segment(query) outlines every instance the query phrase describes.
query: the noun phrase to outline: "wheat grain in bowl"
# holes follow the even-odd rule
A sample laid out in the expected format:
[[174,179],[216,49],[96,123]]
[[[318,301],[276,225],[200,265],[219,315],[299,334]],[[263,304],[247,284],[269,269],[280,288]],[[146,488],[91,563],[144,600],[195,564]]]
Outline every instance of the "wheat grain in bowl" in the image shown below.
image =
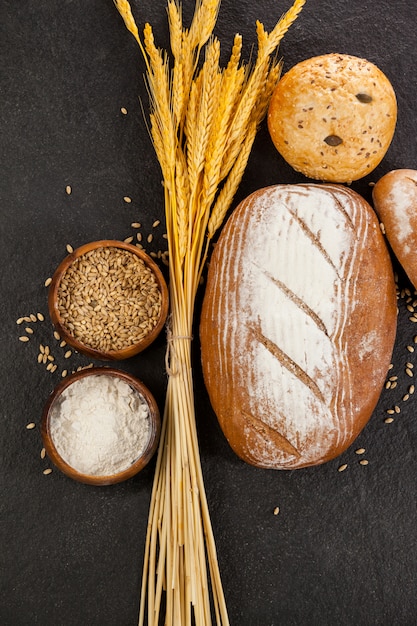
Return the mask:
[[115,240],[104,240],[86,244],[68,255],[59,266],[54,274],[50,287],[48,301],[51,318],[59,334],[77,351],[102,359],[124,359],[139,353],[154,341],[165,324],[168,308],[168,291],[163,275],[154,261],[145,253],[135,246]]

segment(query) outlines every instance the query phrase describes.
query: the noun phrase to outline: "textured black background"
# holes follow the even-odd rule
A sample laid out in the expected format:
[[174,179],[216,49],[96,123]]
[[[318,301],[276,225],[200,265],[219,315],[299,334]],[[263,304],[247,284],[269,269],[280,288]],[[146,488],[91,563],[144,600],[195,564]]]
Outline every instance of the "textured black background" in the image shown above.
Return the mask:
[[[132,234],[131,221],[141,221],[147,234],[155,218],[163,219],[163,199],[159,168],[150,143],[140,104],[147,110],[147,96],[143,81],[144,66],[138,50],[110,0],[1,1],[1,119],[2,123],[1,228],[1,469],[1,568],[0,623],[4,626],[132,626],[136,623],[145,532],[154,464],[125,484],[100,489],[76,483],[56,471],[45,477],[48,460],[40,458],[41,442],[39,425],[42,407],[67,363],[56,344],[49,321],[32,325],[36,333],[27,345],[17,341],[22,329],[14,323],[19,316],[39,311],[47,315],[45,280],[65,255],[67,242],[76,246],[98,238],[124,238]],[[400,298],[399,330],[393,361],[398,387],[384,391],[372,419],[355,444],[340,458],[321,467],[289,472],[259,470],[242,463],[232,452],[222,436],[202,383],[197,342],[195,346],[196,401],[203,467],[230,620],[234,626],[417,625],[416,396],[401,400],[412,380],[404,374],[405,362],[417,360],[407,349],[417,331],[417,325],[409,321],[405,298]],[[352,185],[370,201],[370,183],[392,168],[417,167],[416,131],[416,3],[403,1],[310,0],[281,46],[286,69],[307,57],[329,52],[350,53],[374,61],[390,78],[398,96],[399,116],[395,138],[382,164],[367,178]],[[269,30],[290,2],[270,0],[223,0],[217,30],[226,54],[235,31],[244,35],[246,59],[255,40],[255,19],[260,19]],[[305,181],[281,160],[262,127],[236,201],[270,183]],[[166,379],[164,371],[164,336],[151,349],[119,366],[137,375],[150,387],[162,408]],[[166,45],[167,26],[164,1],[133,2],[137,23],[152,22],[159,45]],[[60,368],[52,375],[36,362],[39,342],[51,344]],[[386,410],[397,404],[401,410],[392,424],[385,424]],[[161,226],[147,252],[164,247]],[[368,466],[360,466],[356,448],[365,447]],[[71,368],[89,362],[80,356],[72,356]],[[190,17],[192,1],[184,2],[185,16]],[[400,287],[409,288],[408,280],[400,273]],[[349,464],[345,473],[336,471],[341,463]],[[125,194],[134,199],[130,206],[123,202]],[[36,422],[35,430],[25,429],[28,422]],[[66,184],[72,185],[72,195],[65,194]],[[129,115],[119,113],[124,105]]]

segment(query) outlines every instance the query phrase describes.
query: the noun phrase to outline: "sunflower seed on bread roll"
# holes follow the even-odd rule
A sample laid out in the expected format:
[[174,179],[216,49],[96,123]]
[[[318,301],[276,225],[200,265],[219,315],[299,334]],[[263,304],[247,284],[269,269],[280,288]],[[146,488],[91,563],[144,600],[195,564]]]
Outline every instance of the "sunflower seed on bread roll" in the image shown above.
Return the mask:
[[373,189],[373,199],[374,207],[380,219],[384,225],[385,233],[395,255],[405,271],[413,285],[417,290],[417,170],[409,169],[398,169],[389,172],[379,179]]
[[256,191],[240,204],[226,223],[211,258],[202,310],[200,329],[203,373],[210,400],[226,438],[237,455],[247,462],[262,468],[291,469],[323,463],[339,455],[352,443],[368,421],[378,401],[389,366],[395,337],[397,306],[392,265],[375,213],[363,198],[348,188],[333,184],[279,185]]

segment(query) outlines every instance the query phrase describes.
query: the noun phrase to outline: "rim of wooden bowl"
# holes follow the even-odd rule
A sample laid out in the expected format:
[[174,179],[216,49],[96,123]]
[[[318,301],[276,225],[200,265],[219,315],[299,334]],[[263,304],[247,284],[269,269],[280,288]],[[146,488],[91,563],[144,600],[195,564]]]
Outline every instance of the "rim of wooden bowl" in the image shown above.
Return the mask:
[[[131,244],[116,240],[100,240],[83,244],[65,257],[58,266],[53,275],[48,294],[48,309],[53,324],[62,339],[70,346],[79,352],[99,360],[121,360],[129,358],[143,351],[157,338],[165,324],[168,313],[169,302],[168,287],[160,269],[150,256],[142,250]],[[68,269],[76,259],[95,249],[113,247],[126,250],[143,260],[146,265],[153,271],[159,288],[161,292],[161,312],[157,323],[151,331],[140,341],[119,350],[103,351],[96,349],[81,342],[71,334],[60,314],[58,307],[58,292],[61,280]]]
[[[125,481],[139,473],[150,461],[157,449],[161,430],[161,421],[159,409],[154,396],[142,381],[129,373],[107,366],[86,369],[75,372],[64,379],[57,385],[48,398],[43,411],[41,423],[41,433],[44,447],[48,456],[56,467],[66,475],[76,481],[95,486],[105,486]],[[112,376],[126,382],[143,396],[149,407],[150,421],[151,426],[148,441],[141,455],[126,469],[111,475],[89,475],[76,470],[64,460],[57,450],[50,432],[51,411],[64,390],[80,379],[94,375],[103,375]]]

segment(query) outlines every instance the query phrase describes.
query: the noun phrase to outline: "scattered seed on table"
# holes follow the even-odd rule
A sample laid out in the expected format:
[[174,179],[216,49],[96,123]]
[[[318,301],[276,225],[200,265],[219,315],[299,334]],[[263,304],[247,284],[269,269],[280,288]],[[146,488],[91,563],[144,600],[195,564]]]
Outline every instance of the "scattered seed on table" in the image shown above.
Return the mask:
[[45,280],[44,285],[46,287],[47,287],[52,283],[52,279],[53,278],[49,277]]
[[412,369],[414,366],[414,364],[410,362],[407,362],[406,365],[406,367],[408,367]]
[[61,375],[63,378],[67,376],[68,372],[68,370],[64,369],[61,374]]
[[43,459],[45,458],[46,454],[46,449],[44,448],[42,448],[40,454],[40,458]]
[[48,356],[50,354],[50,350],[49,346],[45,346],[44,349],[44,354]]
[[404,401],[408,401],[410,396],[408,393],[406,394],[402,397],[403,402]]
[[36,426],[37,425],[33,422],[31,422],[26,425],[26,429],[31,430],[35,428]]
[[158,219],[154,221],[152,225],[153,228],[155,228],[160,224],[160,220]]
[[387,381],[385,384],[385,388],[388,389],[390,389],[392,385],[391,381]]
[[45,319],[43,314],[39,312],[35,315],[37,315],[37,319],[40,321],[44,321]]
[[39,353],[37,357],[37,361],[38,363],[42,363],[43,359],[43,356],[45,356],[41,353]]
[[71,356],[72,352],[73,351],[69,350],[65,352],[64,357],[66,359],[67,359]]
[[56,340],[60,340],[60,336],[58,332],[56,331],[54,331],[54,337]]
[[41,354],[44,354],[45,352],[45,347],[41,344],[40,343],[39,349]]
[[412,368],[411,370],[408,366],[405,370],[406,373],[409,377],[413,377],[413,373]]
[[25,327],[25,331],[29,334],[33,334],[34,333],[33,329],[29,327]]
[[128,112],[126,108],[125,107],[121,107],[121,109],[120,110],[123,115],[127,115]]
[[143,234],[139,232],[136,236],[138,241],[141,242],[143,237],[142,235]]
[[356,450],[355,453],[359,455],[363,454],[365,452],[365,448],[360,448]]
[[393,414],[396,412],[392,409],[388,409],[386,412],[389,414]]
[[279,514],[280,510],[280,509],[278,506],[274,508],[273,513],[275,516]]
[[130,236],[124,239],[125,244],[126,243],[131,243],[133,240],[133,236]]
[[66,247],[67,252],[71,254],[74,250],[72,246],[69,244],[67,244]]
[[57,369],[57,365],[55,364],[53,364],[51,370],[50,369],[51,373],[54,373],[56,370]]
[[21,342],[28,342],[29,340],[29,338],[26,334],[25,336],[20,336],[19,339]]
[[416,343],[417,343],[417,334],[415,337],[414,335],[413,342]]
[[168,239],[168,237],[167,233],[165,233],[161,236],[165,239]]
[[49,362],[46,368],[48,370],[46,371],[51,371],[51,370],[53,366],[54,365],[50,362]]
[[408,351],[412,353],[413,353],[415,349],[414,348],[413,346],[409,345],[408,344],[407,349]]
[[67,195],[70,195],[72,192],[72,187],[69,185],[66,186],[66,191]]
[[47,356],[47,360],[52,362],[56,359],[55,358],[53,355],[49,354]]
[[48,355],[44,353],[42,356],[42,363],[45,364],[48,362]]
[[391,383],[390,389],[395,389],[397,386],[397,382],[395,381]]
[[409,319],[411,322],[416,323],[417,321],[417,317],[414,315],[413,315],[409,317]]
[[62,340],[60,343],[60,347],[65,347],[67,345],[65,340]]
[[128,196],[124,196],[123,198],[124,202],[129,203],[133,202],[132,201],[132,199]]
[[384,423],[389,424],[393,422],[394,420],[394,418],[390,417],[386,418],[384,421]]
[[16,320],[16,324],[20,325],[21,324],[25,321],[23,317],[21,317]]
[[366,459],[361,459],[363,460],[359,461],[360,464],[364,466],[369,464],[369,461]]
[[147,242],[150,243],[151,243],[153,239],[153,235],[151,234],[149,234],[147,238]]
[[348,466],[346,463],[344,464],[343,464],[338,467],[338,471],[341,472],[345,471]]
[[401,411],[400,407],[397,405],[395,405],[394,409],[395,413],[399,414]]
[[52,473],[52,469],[50,468],[46,468],[48,469],[43,470],[43,474],[46,475],[48,475]]
[[141,227],[141,224],[138,222],[133,222],[131,225],[131,227],[136,229]]
[[409,388],[409,390],[408,390],[410,394],[413,394],[415,390],[415,386],[413,385],[412,384]]
[[30,317],[29,315],[31,321],[34,322],[38,321],[37,320],[37,317],[32,313],[31,315],[30,313]]

